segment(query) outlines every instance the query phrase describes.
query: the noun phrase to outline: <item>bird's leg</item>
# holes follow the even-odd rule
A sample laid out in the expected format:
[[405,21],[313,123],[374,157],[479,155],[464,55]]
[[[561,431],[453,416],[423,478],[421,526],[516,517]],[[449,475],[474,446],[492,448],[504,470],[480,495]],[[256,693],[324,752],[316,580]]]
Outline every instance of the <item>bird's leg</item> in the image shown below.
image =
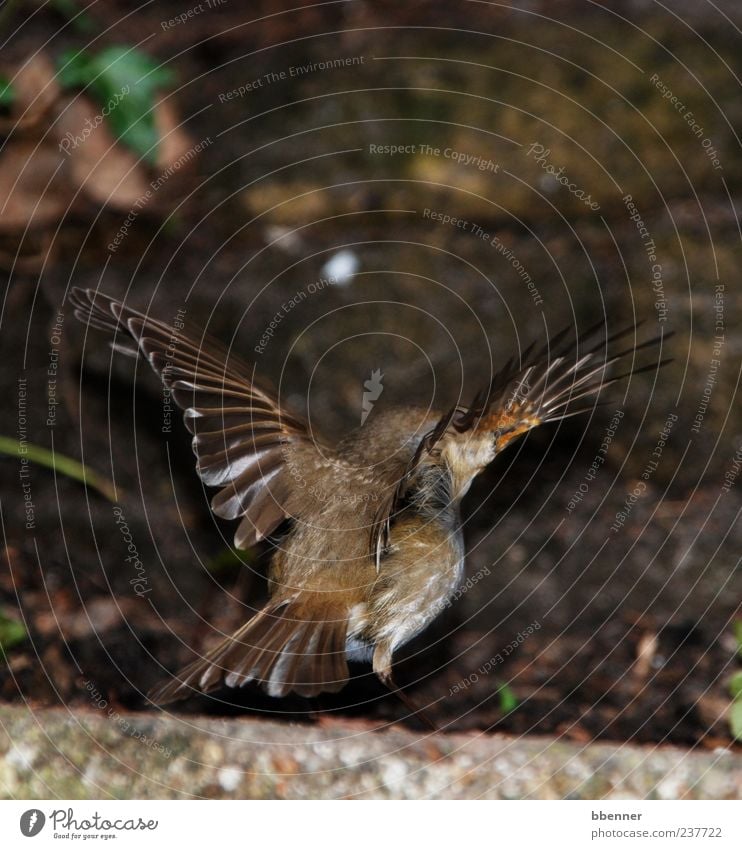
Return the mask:
[[388,647],[382,644],[378,644],[374,652],[373,661],[373,670],[381,682],[389,691],[395,695],[410,712],[412,716],[416,716],[423,720],[433,732],[438,732],[440,729],[423,708],[415,703],[393,680],[391,666],[391,652]]

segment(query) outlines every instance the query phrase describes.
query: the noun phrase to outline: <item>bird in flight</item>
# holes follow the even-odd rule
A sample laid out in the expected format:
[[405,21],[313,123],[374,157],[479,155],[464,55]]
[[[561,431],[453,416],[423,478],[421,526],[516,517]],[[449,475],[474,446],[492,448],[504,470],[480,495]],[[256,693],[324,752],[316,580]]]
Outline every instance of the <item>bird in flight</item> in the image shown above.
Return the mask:
[[[653,353],[670,334],[636,343],[636,325],[607,336],[602,322],[579,335],[567,328],[539,346],[534,343],[504,365],[468,405],[437,412],[412,407],[377,413],[337,445],[323,441],[254,379],[253,371],[214,343],[190,336],[99,292],[75,288],[69,297],[78,320],[114,334],[114,349],[146,359],[183,412],[197,460],[196,471],[205,485],[218,489],[210,504],[217,517],[237,521],[235,547],[246,550],[285,527],[270,561],[268,603],[236,631],[148,694],[156,704],[254,681],[273,697],[340,691],[349,679],[348,661],[370,661],[379,680],[398,693],[391,671],[394,652],[426,628],[446,606],[463,577],[464,555],[460,505],[473,480],[505,448],[534,427],[592,410],[601,392],[612,383],[666,364]],[[650,352],[655,361],[640,365],[636,354]]]

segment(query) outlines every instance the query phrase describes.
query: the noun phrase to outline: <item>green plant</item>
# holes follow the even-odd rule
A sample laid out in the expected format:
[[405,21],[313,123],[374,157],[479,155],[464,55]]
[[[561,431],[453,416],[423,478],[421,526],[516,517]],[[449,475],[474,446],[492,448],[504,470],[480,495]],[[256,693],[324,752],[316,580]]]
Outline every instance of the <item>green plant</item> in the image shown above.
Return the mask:
[[15,93],[11,84],[8,78],[0,74],[0,109],[7,109],[12,106],[15,99]]
[[18,440],[0,435],[0,453],[15,456],[23,455],[30,461],[46,467],[95,489],[109,500],[115,503],[117,499],[113,484],[95,472],[88,469],[82,464],[75,460],[57,452],[52,452],[40,446],[26,442],[21,445]]
[[171,71],[143,52],[130,46],[112,46],[95,53],[83,49],[65,51],[59,59],[58,81],[65,88],[87,88],[103,110],[103,114],[119,140],[152,165],[156,162],[159,139],[154,118],[156,93],[173,82],[174,76]]
[[497,693],[498,697],[500,710],[503,714],[508,714],[519,706],[519,700],[510,686],[506,683],[502,683],[498,687]]
[[26,639],[27,635],[26,628],[20,620],[8,617],[0,612],[0,660],[5,660],[9,649]]

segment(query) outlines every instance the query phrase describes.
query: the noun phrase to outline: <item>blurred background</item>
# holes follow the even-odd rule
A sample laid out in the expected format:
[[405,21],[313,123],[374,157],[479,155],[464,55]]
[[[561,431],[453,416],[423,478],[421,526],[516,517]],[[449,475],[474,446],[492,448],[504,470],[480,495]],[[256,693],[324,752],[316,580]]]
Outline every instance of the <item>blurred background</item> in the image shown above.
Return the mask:
[[[742,462],[739,199],[742,186],[739,7],[736,3],[572,2],[331,2],[318,5],[265,2],[43,3],[7,1],[0,12],[0,266],[3,277],[0,454],[5,556],[0,567],[0,699],[96,711],[101,700],[126,709],[151,710],[142,693],[241,622],[260,603],[269,548],[235,553],[231,526],[210,516],[207,493],[195,477],[189,436],[147,366],[112,354],[104,336],[77,323],[65,302],[71,285],[98,288],[170,324],[181,317],[236,351],[326,438],[339,438],[360,424],[364,384],[380,369],[383,387],[372,412],[408,402],[445,407],[477,390],[511,353],[568,325],[581,330],[602,319],[610,332],[641,320],[641,337],[674,334],[661,348],[674,362],[611,390],[592,415],[537,429],[478,478],[464,504],[468,583],[457,602],[399,658],[398,678],[445,728],[559,734],[576,740],[607,739],[727,746],[742,733],[739,477]],[[190,700],[167,710],[215,714],[270,712],[274,717],[395,719],[406,711],[361,666],[354,684],[338,696],[276,702],[248,691]]]

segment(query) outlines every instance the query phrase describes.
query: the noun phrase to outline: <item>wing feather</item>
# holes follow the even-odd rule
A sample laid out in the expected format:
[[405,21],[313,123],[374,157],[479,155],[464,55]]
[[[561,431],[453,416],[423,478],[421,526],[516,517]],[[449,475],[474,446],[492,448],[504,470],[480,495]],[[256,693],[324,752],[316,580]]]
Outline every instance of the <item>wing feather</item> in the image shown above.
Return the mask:
[[[445,438],[469,439],[473,433],[493,433],[497,452],[530,429],[544,423],[563,419],[589,411],[592,406],[573,407],[575,402],[598,396],[605,388],[618,381],[651,370],[656,370],[670,361],[666,359],[640,366],[635,365],[637,352],[653,348],[661,350],[663,342],[671,337],[672,333],[665,333],[617,351],[613,349],[615,343],[636,335],[639,324],[626,327],[610,335],[604,335],[604,322],[601,321],[574,337],[569,326],[558,332],[540,347],[533,341],[519,357],[512,357],[485,388],[479,391],[468,405],[450,409],[421,440],[404,476],[379,507],[371,529],[371,551],[378,564],[389,542],[391,521],[401,507],[409,482],[426,456],[439,449]],[[611,367],[624,361],[629,367],[619,374],[610,375]]]
[[286,461],[289,452],[298,445],[313,446],[305,424],[300,419],[283,411],[275,397],[256,383],[249,369],[211,340],[196,341],[177,329],[132,309],[102,293],[74,288],[69,297],[77,318],[95,328],[113,332],[113,347],[133,356],[142,353],[170,392],[173,401],[184,410],[184,423],[193,436],[192,446],[197,459],[196,470],[205,485],[222,488],[211,501],[214,514],[227,519],[242,518],[235,535],[235,545],[239,548],[248,548],[271,533],[287,515],[286,505],[290,492]]

